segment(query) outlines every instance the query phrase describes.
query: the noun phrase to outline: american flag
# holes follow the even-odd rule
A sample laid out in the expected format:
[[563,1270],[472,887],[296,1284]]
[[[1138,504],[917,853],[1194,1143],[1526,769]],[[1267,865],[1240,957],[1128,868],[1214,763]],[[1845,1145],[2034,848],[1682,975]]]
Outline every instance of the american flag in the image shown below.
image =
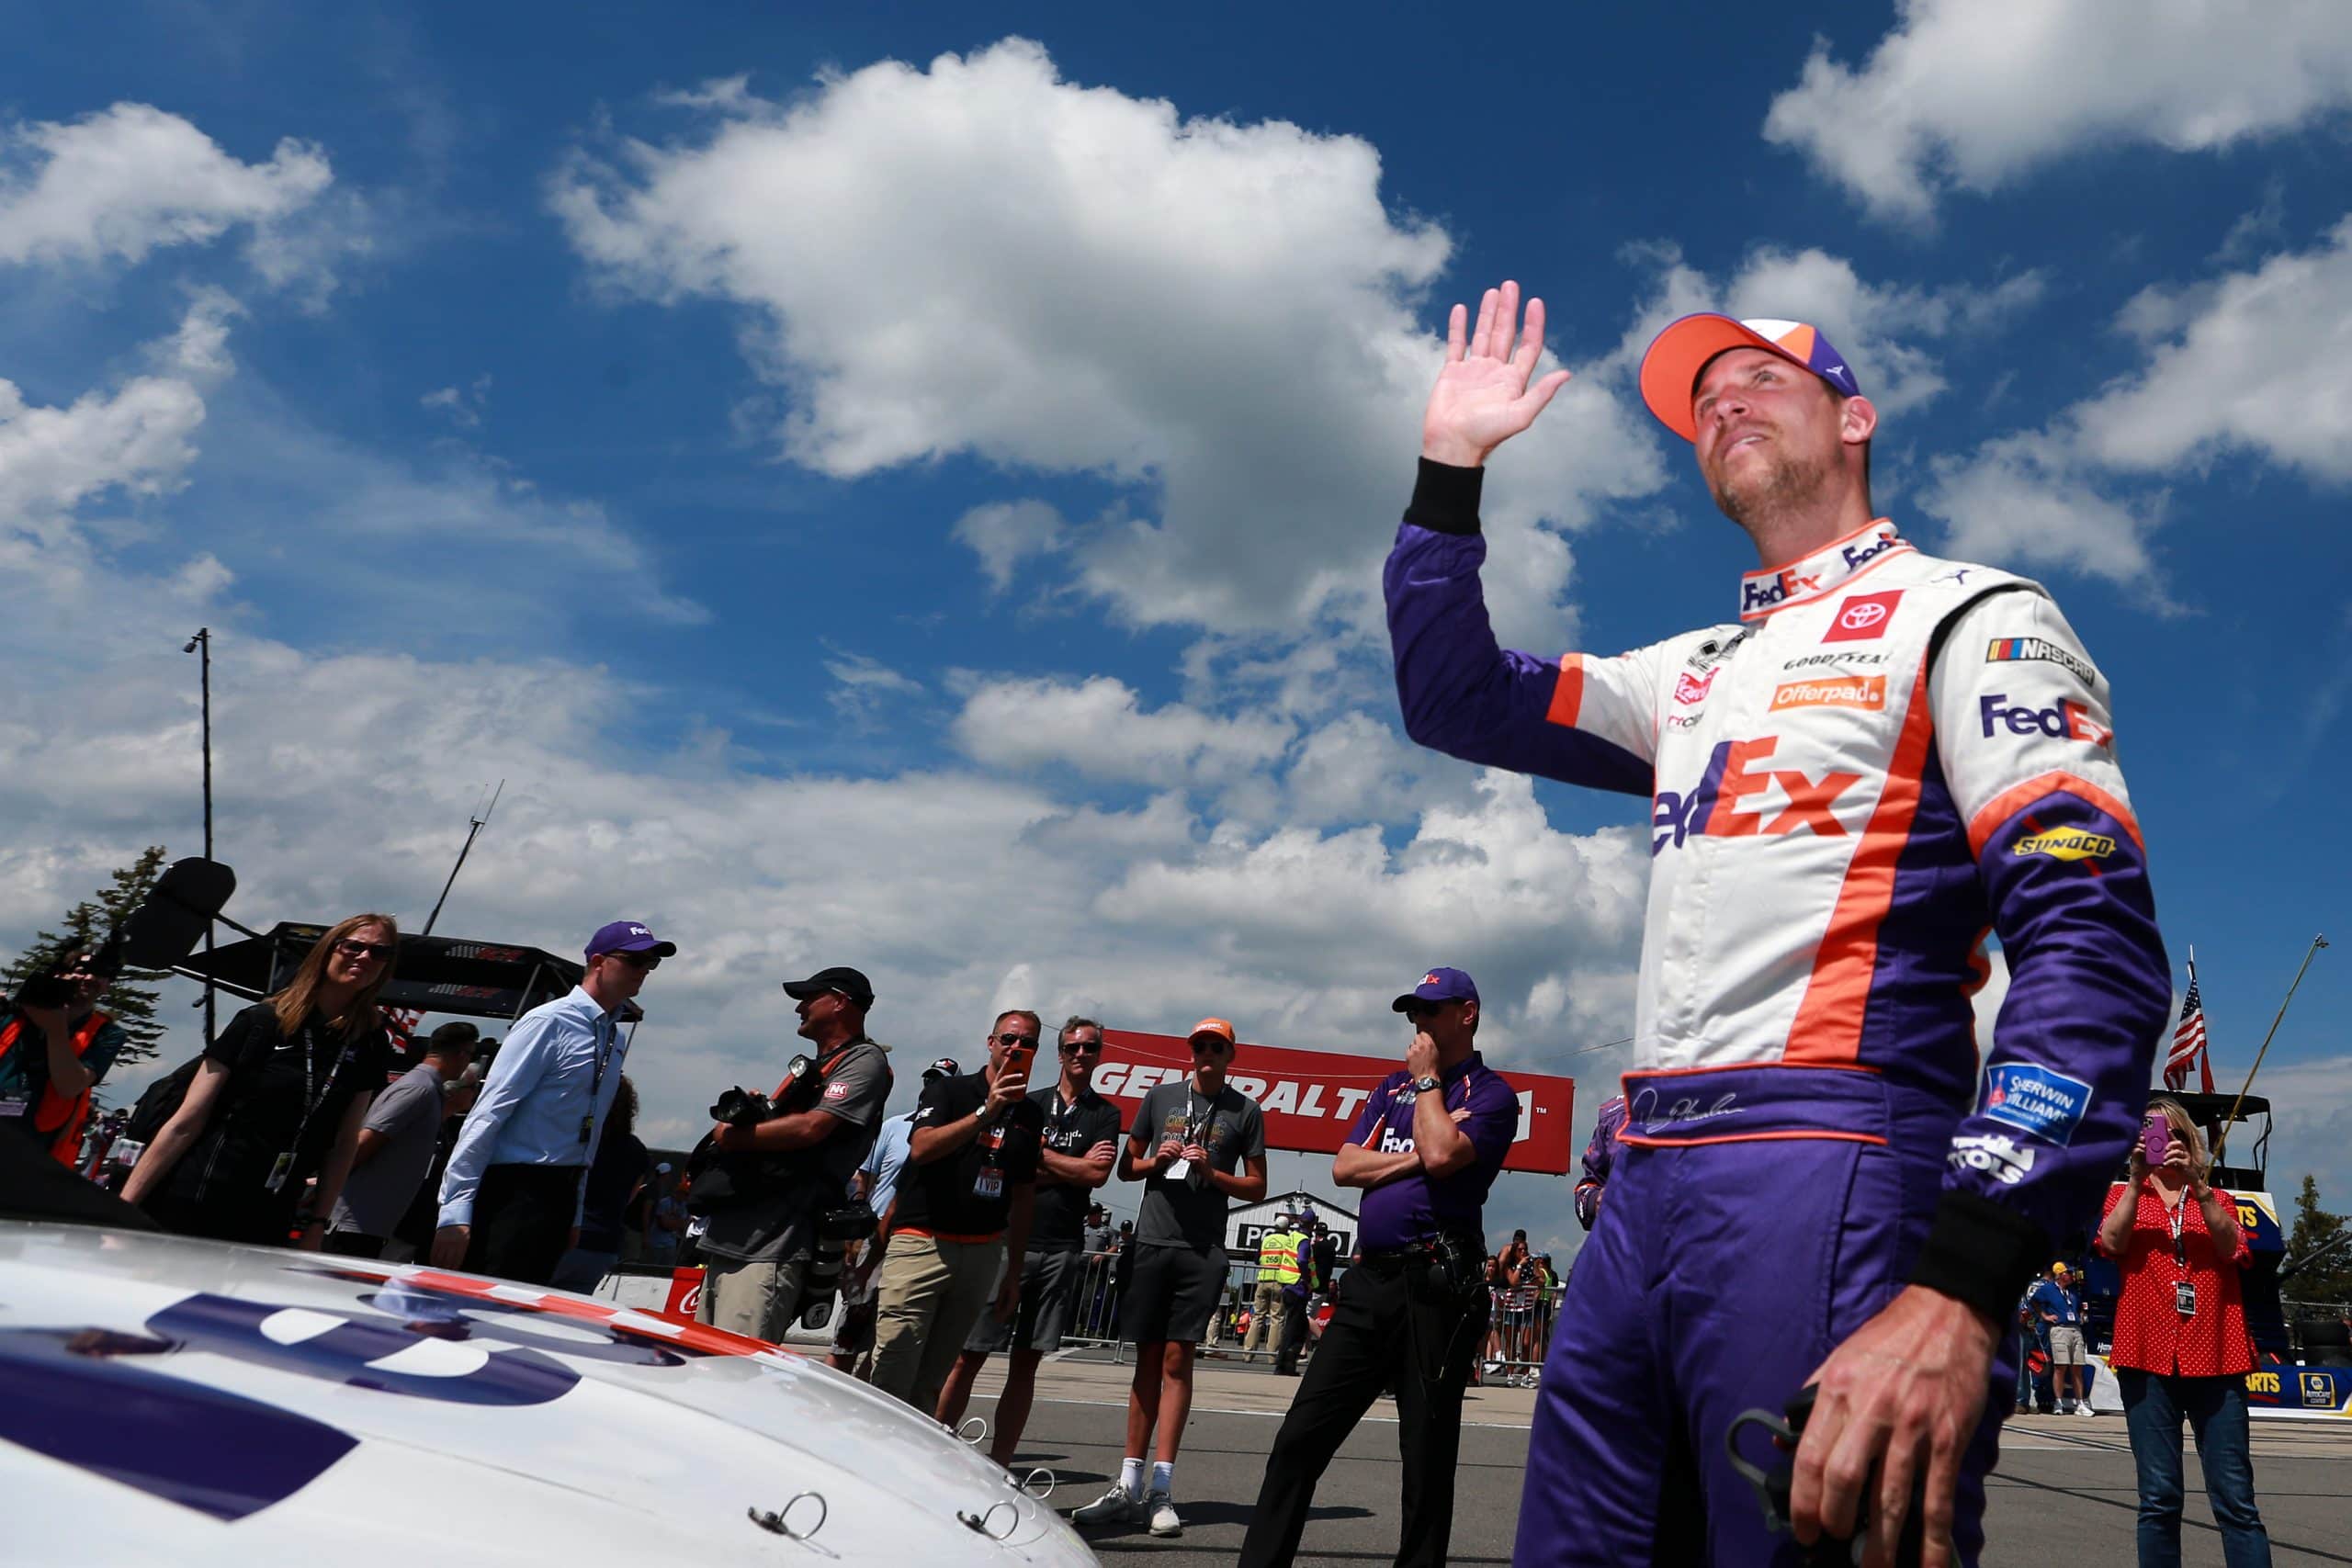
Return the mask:
[[2163,1074],[2168,1089],[2184,1090],[2192,1063],[2199,1070],[2204,1093],[2213,1092],[2205,1019],[2192,958],[2188,970],[2190,981]]

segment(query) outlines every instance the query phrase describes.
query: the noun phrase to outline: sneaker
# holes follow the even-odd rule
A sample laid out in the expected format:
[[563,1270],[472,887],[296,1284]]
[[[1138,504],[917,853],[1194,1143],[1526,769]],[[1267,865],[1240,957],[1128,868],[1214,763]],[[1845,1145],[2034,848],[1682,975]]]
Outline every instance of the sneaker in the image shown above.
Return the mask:
[[2086,1400],[2079,1404],[2076,1414],[2085,1416],[2094,1416],[2097,1413]]
[[1182,1532],[1182,1522],[1173,1506],[1171,1495],[1166,1492],[1154,1492],[1149,1495],[1148,1506],[1149,1532],[1154,1536],[1166,1537],[1180,1536]]
[[1091,1526],[1102,1524],[1140,1522],[1144,1517],[1143,1502],[1128,1495],[1117,1482],[1114,1482],[1101,1497],[1074,1510],[1070,1517],[1074,1524]]

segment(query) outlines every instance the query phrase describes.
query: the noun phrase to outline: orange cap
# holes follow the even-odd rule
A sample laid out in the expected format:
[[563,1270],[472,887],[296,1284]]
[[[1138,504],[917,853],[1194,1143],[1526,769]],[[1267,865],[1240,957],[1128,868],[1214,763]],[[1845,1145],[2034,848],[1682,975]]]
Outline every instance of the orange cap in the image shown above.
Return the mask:
[[1210,1017],[1201,1020],[1189,1032],[1187,1038],[1188,1042],[1205,1034],[1221,1038],[1229,1045],[1238,1043],[1235,1029],[1231,1022],[1221,1018]]
[[1695,381],[1706,364],[1722,352],[1743,347],[1758,348],[1783,357],[1819,377],[1844,397],[1860,396],[1858,381],[1843,356],[1810,324],[1774,319],[1736,320],[1712,311],[1683,316],[1662,330],[1645,353],[1638,376],[1642,397],[1654,416],[1684,440],[1695,442],[1697,431],[1691,410]]

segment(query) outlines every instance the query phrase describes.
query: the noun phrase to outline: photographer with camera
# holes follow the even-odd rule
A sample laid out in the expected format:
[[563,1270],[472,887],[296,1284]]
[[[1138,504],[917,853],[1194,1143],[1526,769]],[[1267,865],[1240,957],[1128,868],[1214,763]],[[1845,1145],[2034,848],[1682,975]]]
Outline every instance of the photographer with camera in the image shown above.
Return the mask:
[[1392,1003],[1416,1028],[1403,1069],[1388,1076],[1368,1100],[1334,1162],[1334,1181],[1365,1190],[1360,1219],[1363,1249],[1273,1445],[1239,1561],[1242,1568],[1291,1562],[1298,1549],[1316,1485],[1340,1445],[1385,1387],[1395,1386],[1403,1461],[1399,1564],[1443,1564],[1450,1538],[1463,1395],[1489,1312],[1484,1271],[1483,1203],[1516,1134],[1520,1109],[1514,1090],[1485,1064],[1474,1046],[1480,1004],[1473,979],[1459,969],[1439,968]]
[[771,1343],[781,1339],[807,1296],[829,1296],[838,1279],[844,1240],[872,1230],[871,1210],[849,1198],[849,1185],[873,1139],[893,1081],[886,1048],[866,1036],[865,1021],[875,997],[868,979],[855,968],[834,966],[782,986],[797,1005],[797,1035],[810,1043],[812,1053],[794,1057],[773,1098],[731,1088],[710,1109],[717,1123],[690,1161],[691,1210],[707,1223],[698,1242],[707,1273],[695,1314],[699,1322]]
[[991,1307],[999,1322],[1012,1318],[1017,1303],[1032,1218],[1045,1118],[1041,1106],[1027,1097],[1027,1078],[1042,1027],[1035,1012],[1010,1010],[997,1016],[988,1039],[989,1065],[979,1073],[940,1079],[927,1084],[913,1122],[909,1157],[895,1201],[896,1217],[881,1266],[873,1385],[935,1416],[943,1385],[970,1330]]
[[70,1168],[77,1162],[94,1087],[102,1079],[129,1037],[123,1029],[96,1005],[118,977],[119,963],[89,948],[65,952],[47,975],[27,984],[11,1004],[0,1005],[0,1129],[11,1129],[45,1145],[52,1157]]

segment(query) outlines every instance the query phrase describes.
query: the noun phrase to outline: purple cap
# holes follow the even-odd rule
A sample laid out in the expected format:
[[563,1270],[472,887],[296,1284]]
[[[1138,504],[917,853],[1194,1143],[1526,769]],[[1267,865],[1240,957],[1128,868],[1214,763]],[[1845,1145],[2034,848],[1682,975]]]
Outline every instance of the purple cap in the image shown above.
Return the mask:
[[585,956],[590,960],[605,953],[650,952],[661,957],[673,956],[677,951],[675,944],[657,939],[642,922],[624,919],[611,922],[599,929],[585,946]]
[[1393,1010],[1402,1012],[1414,1003],[1440,1003],[1454,1000],[1477,1001],[1478,993],[1472,978],[1466,972],[1454,968],[1440,967],[1428,971],[1414,989],[1396,998],[1393,1004]]

